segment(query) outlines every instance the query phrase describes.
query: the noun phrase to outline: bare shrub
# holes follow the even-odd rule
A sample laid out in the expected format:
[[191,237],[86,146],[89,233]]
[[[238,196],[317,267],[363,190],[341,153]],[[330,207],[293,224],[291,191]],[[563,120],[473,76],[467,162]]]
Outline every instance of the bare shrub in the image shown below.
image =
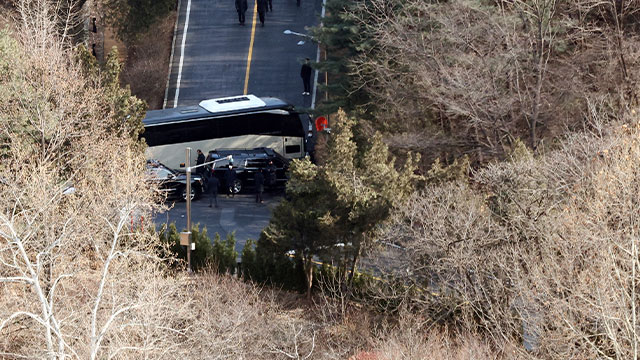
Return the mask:
[[105,90],[86,80],[59,37],[52,33],[32,34],[28,31],[53,31],[54,27],[43,26],[35,29],[23,28],[24,35],[17,40],[4,33],[0,34],[0,204],[0,358],[13,358],[135,359],[142,358],[275,358],[308,357],[316,352],[314,327],[297,313],[282,311],[257,289],[232,279],[213,275],[193,276],[172,273],[156,255],[162,246],[155,234],[139,231],[130,224],[149,220],[156,207],[152,190],[144,181],[144,158],[139,144],[120,129],[113,129],[112,112],[120,109],[104,100]]
[[447,2],[375,0],[354,10],[351,14],[362,29],[362,39],[377,44],[372,50],[365,52],[351,64],[352,74],[371,98],[377,109],[375,126],[384,128],[389,135],[390,144],[401,149],[415,149],[427,153],[473,153],[480,160],[504,156],[514,138],[528,138],[527,143],[536,149],[541,139],[563,133],[567,127],[574,128],[581,124],[585,99],[608,95],[615,99],[614,107],[625,109],[628,101],[635,101],[636,71],[628,71],[638,65],[637,29],[630,25],[636,21],[640,4],[636,1],[590,1],[522,0],[502,1],[456,0]]
[[521,356],[564,359],[605,357],[636,358],[638,342],[636,314],[639,303],[636,297],[638,211],[635,195],[639,189],[637,156],[640,149],[640,127],[633,113],[628,122],[619,122],[612,126],[603,126],[597,121],[608,107],[605,103],[595,103],[592,108],[593,132],[568,136],[559,149],[537,157],[524,153],[507,162],[491,164],[474,174],[474,184],[458,183],[429,187],[412,198],[398,216],[392,233],[404,240],[413,277],[428,283],[441,294],[423,304],[423,308],[434,304],[445,294],[456,300],[447,311],[455,310],[454,323],[489,336],[494,346],[504,352],[509,343],[526,343],[520,351]]

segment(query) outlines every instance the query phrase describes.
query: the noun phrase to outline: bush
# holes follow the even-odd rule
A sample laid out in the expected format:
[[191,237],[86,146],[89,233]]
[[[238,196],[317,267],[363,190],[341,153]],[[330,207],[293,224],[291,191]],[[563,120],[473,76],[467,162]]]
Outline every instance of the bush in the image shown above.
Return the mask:
[[[217,249],[215,243],[212,247],[211,241],[208,235],[206,227],[200,231],[198,223],[192,229],[192,240],[195,244],[195,250],[191,252],[191,264],[193,272],[205,268],[209,263],[214,262],[219,263],[219,260],[223,258],[220,251],[220,244]],[[168,227],[161,229],[159,234],[161,241],[168,245],[168,249],[169,253],[164,252],[167,250],[161,250],[161,257],[167,258],[174,257],[186,261],[186,247],[180,245],[180,233],[176,228],[175,223],[171,223]],[[216,232],[216,240],[219,244],[219,236]],[[235,265],[235,256],[233,262]]]
[[212,250],[211,260],[217,268],[218,272],[221,274],[228,272],[233,273],[235,269],[238,255],[238,253],[235,249],[236,240],[235,239],[235,231],[234,233],[228,234],[225,240],[221,240],[220,235],[216,233]]
[[248,241],[243,249],[242,268],[244,278],[252,281],[280,286],[286,289],[300,291],[304,291],[306,288],[302,262],[298,259],[294,259],[280,252],[262,235],[257,243],[254,241]]

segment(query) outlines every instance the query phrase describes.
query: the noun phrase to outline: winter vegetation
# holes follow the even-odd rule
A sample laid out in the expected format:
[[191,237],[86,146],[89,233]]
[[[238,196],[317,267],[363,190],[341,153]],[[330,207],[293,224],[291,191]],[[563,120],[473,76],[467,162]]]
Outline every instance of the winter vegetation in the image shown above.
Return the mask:
[[[195,227],[194,274],[184,272],[184,255],[175,226],[155,230],[147,221],[165,205],[144,178],[144,144],[138,140],[146,104],[120,85],[122,68],[115,50],[99,63],[76,39],[77,5],[43,0],[13,1],[11,26],[0,32],[0,358],[97,359],[179,358],[294,359],[635,359],[639,358],[640,214],[640,121],[636,90],[639,1],[589,0],[402,0],[328,0],[328,17],[316,34],[329,53],[326,61],[316,65],[335,77],[322,110],[331,112],[331,134],[320,134],[315,163],[305,159],[293,161],[286,194],[260,238],[247,243],[238,269],[234,237],[209,236],[205,228]],[[132,12],[131,1],[112,1],[122,9]],[[171,10],[170,2],[157,3],[159,14]],[[384,258],[390,247],[395,250],[393,259]]]

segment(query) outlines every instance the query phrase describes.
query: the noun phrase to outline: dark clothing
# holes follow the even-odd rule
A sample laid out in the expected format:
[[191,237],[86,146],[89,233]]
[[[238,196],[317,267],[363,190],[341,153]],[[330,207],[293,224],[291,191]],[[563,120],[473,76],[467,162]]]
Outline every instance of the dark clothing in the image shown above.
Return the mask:
[[256,202],[263,202],[262,194],[264,190],[264,176],[261,170],[260,172],[256,172],[254,178],[256,190]]
[[264,26],[265,17],[265,13],[267,10],[267,0],[256,0],[258,15],[259,15],[259,19],[262,25]]
[[303,78],[303,82],[304,92],[307,92],[305,93],[309,94],[311,90],[310,78]]
[[247,0],[235,0],[235,5],[238,13],[240,25],[245,23],[245,14],[247,10],[248,6]]
[[272,0],[268,0],[267,3],[268,3],[267,10],[267,11],[271,11],[271,12],[273,11],[272,4]]
[[[204,163],[205,162],[205,158],[204,154],[201,153],[197,155],[196,165],[200,165]],[[204,173],[204,167],[205,166],[196,168],[196,173],[200,175],[203,175]]]
[[213,174],[211,174],[209,178],[208,185],[209,198],[210,200],[209,206],[210,208],[215,201],[215,206],[217,209],[218,205],[217,200],[217,196],[219,189],[219,179]]
[[302,65],[300,75],[303,80],[304,90],[304,92],[309,93],[310,93],[310,85],[312,70],[311,66],[306,63]]
[[300,7],[300,0],[297,0],[297,7]]
[[269,164],[266,169],[267,176],[266,181],[267,185],[271,188],[275,187],[276,183],[276,166],[273,164]]
[[235,195],[233,187],[235,181],[237,176],[235,168],[231,170],[227,170],[225,177],[226,187],[227,185],[228,196],[230,195],[233,197]]

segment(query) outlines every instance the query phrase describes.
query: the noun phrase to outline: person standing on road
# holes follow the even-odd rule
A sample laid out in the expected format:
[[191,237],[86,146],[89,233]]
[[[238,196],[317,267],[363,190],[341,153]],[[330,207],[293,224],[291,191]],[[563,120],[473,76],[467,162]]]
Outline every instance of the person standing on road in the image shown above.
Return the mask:
[[261,168],[255,173],[254,178],[256,190],[256,202],[258,203],[262,203],[264,202],[262,196],[264,189],[264,176]]
[[301,68],[301,70],[300,75],[303,81],[304,89],[302,95],[310,95],[310,86],[312,69],[310,65],[310,60],[309,58],[305,58],[305,60]]
[[218,208],[217,196],[219,191],[219,180],[215,174],[215,170],[213,168],[210,172],[210,174],[208,184],[209,199],[210,199],[209,203],[209,207],[213,207],[212,206],[215,201],[215,207]]
[[[197,154],[196,166],[203,164],[205,161],[205,157],[201,150],[199,148],[197,151],[198,156]],[[204,166],[202,166],[196,168],[196,174],[203,176],[204,172]]]
[[268,164],[266,169],[267,173],[267,177],[266,181],[271,191],[275,188],[276,182],[276,166],[272,163],[274,162],[270,160]]
[[225,175],[225,180],[228,192],[227,197],[232,196],[230,197],[234,197],[235,194],[234,189],[234,185],[236,178],[236,170],[234,169],[232,164],[229,164],[227,173]]
[[264,27],[265,17],[265,13],[267,10],[267,0],[256,0],[257,9],[260,22],[261,22],[261,26]]
[[239,21],[240,25],[244,25],[245,21],[245,14],[247,10],[248,6],[247,0],[235,0],[235,6],[238,13]]

